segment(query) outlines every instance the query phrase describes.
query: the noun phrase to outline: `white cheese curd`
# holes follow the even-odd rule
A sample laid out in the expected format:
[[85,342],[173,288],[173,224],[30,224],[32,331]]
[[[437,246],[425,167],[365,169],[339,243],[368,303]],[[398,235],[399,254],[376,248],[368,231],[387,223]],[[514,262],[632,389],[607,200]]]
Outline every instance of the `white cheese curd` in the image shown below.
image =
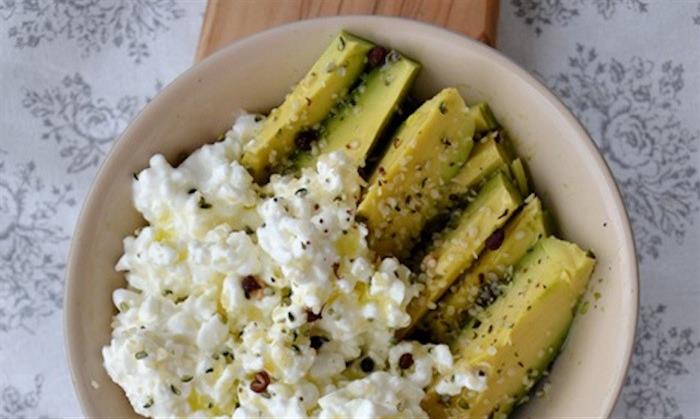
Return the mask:
[[365,378],[351,381],[337,390],[326,395],[318,401],[321,408],[318,416],[322,418],[361,418],[384,417],[428,418],[420,406],[420,402],[424,395],[423,389],[409,380],[381,371],[371,373]]
[[436,391],[440,394],[451,396],[454,396],[460,393],[464,388],[478,392],[483,392],[486,388],[486,376],[481,376],[477,373],[470,371],[458,371],[443,378],[436,384]]
[[[380,259],[368,248],[366,227],[354,219],[363,181],[342,152],[321,157],[315,167],[295,176],[273,175],[268,185],[258,186],[237,160],[261,123],[259,117],[243,114],[220,142],[199,148],[175,169],[160,154],[151,158],[149,167],[138,174],[133,184],[134,205],[149,224],[124,240],[124,253],[115,268],[124,272],[129,286],[114,291],[113,302],[120,312],[114,317],[111,343],[103,349],[104,366],[113,380],[123,388],[137,414],[154,417],[224,416],[229,417],[368,417],[389,416],[426,417],[420,405],[426,387],[440,374],[448,374],[453,366],[452,356],[445,345],[424,345],[414,342],[394,342],[395,332],[411,322],[405,307],[421,290],[408,269],[393,258]],[[447,383],[440,383],[441,393],[452,394],[464,387],[479,388],[471,378],[457,374]],[[402,356],[411,356],[410,365],[400,362]],[[372,368],[363,368],[362,363],[371,362]]]

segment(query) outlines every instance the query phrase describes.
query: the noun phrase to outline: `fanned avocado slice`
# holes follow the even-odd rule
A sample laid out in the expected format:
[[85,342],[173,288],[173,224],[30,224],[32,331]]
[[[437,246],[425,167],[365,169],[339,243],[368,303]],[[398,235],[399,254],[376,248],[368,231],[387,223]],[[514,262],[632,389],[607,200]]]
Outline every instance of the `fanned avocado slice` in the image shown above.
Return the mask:
[[393,51],[388,54],[384,64],[370,71],[362,83],[353,90],[347,99],[328,116],[320,130],[321,134],[320,141],[312,146],[312,150],[299,153],[294,164],[299,168],[314,166],[319,155],[339,150],[343,150],[356,167],[364,167],[366,158],[387,125],[392,116],[410,88],[420,68],[420,64]]
[[398,337],[407,335],[429,310],[453,284],[460,274],[470,267],[489,240],[493,240],[492,235],[503,226],[520,205],[522,199],[516,188],[504,174],[498,174],[486,183],[474,200],[460,216],[456,227],[446,232],[443,237],[438,238],[421,263],[421,272],[417,278],[426,285],[420,294],[410,302],[407,310],[411,318],[411,325],[399,332]]
[[[475,140],[475,144],[467,160],[458,173],[450,181],[447,186],[447,199],[441,204],[437,215],[429,220],[421,233],[420,238],[414,246],[411,254],[420,259],[422,252],[429,243],[433,235],[445,227],[445,223],[450,220],[452,213],[465,206],[473,199],[480,187],[496,173],[501,172],[511,176],[509,165],[510,157],[502,140],[502,131],[488,131],[480,140]],[[470,117],[483,118],[477,115],[484,111],[472,106],[470,110]]]
[[471,151],[474,123],[468,116],[468,110],[456,89],[448,87],[419,107],[398,129],[392,137],[392,143],[370,179],[368,190],[358,209],[358,215],[365,220],[369,229],[370,245],[379,255],[405,257],[427,220],[435,215],[446,196],[446,184],[458,171]]
[[522,194],[526,195],[530,193],[530,188],[526,171],[525,166],[523,162],[520,158],[516,158],[516,159],[512,161],[510,166],[512,174]]
[[490,301],[478,301],[488,295],[489,291],[496,290],[512,275],[513,267],[537,241],[551,234],[551,228],[539,199],[532,194],[521,211],[508,222],[503,230],[503,241],[497,248],[485,250],[471,269],[452,286],[449,291],[439,302],[436,309],[429,312],[417,327],[418,332],[432,342],[447,343],[453,341],[463,327],[481,308],[479,304],[486,304]]
[[488,104],[484,102],[481,102],[469,107],[470,116],[472,117],[475,123],[475,133],[480,134],[497,129],[499,125]]
[[242,158],[242,163],[252,174],[257,182],[262,183],[266,181],[272,170],[280,166],[290,155],[295,147],[295,141],[303,143],[301,147],[306,147],[310,140],[307,135],[298,136],[303,132],[320,123],[336,103],[345,96],[348,90],[364,69],[367,54],[374,44],[342,31],[331,43],[302,80],[298,83],[280,106],[272,110],[253,140],[246,149]]
[[513,280],[502,296],[468,325],[451,347],[456,354],[454,372],[469,372],[484,376],[486,380],[486,389],[481,392],[463,389],[459,395],[444,399],[431,387],[421,405],[432,418],[455,417],[484,418],[505,418],[519,399],[524,396],[543,374],[559,352],[574,317],[576,306],[586,287],[595,263],[591,256],[574,244],[551,237],[540,240],[518,265]]
[[457,175],[450,181],[450,193],[454,196],[462,196],[478,186],[484,181],[500,170],[508,173],[508,169],[510,160],[506,151],[498,139],[499,132],[493,131],[476,143],[472,152],[468,159]]

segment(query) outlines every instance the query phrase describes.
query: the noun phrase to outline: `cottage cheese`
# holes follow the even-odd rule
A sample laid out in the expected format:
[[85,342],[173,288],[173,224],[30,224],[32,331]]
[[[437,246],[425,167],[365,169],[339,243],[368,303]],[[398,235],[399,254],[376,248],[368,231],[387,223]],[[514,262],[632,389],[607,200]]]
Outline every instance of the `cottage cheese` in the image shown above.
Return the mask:
[[[114,291],[113,300],[120,312],[114,317],[111,343],[103,349],[104,364],[111,378],[122,387],[137,413],[147,416],[324,417],[426,416],[419,403],[436,373],[447,374],[452,367],[452,356],[445,345],[422,345],[415,342],[393,342],[394,331],[409,324],[406,306],[421,289],[410,281],[410,271],[393,258],[379,259],[366,246],[367,229],[354,218],[362,180],[341,152],[322,157],[314,170],[306,168],[300,176],[273,176],[269,184],[260,188],[238,161],[247,142],[252,138],[259,124],[252,115],[242,115],[222,141],[202,147],[175,169],[161,155],[155,155],[133,183],[134,205],[149,224],[124,240],[124,254],[115,267],[125,273],[129,287]],[[250,385],[263,370],[271,382],[261,392],[254,391]],[[447,393],[474,383],[461,379],[449,381]],[[409,352],[415,360],[410,368],[400,369],[399,358]],[[364,371],[359,364],[368,356],[375,362],[372,371]]]

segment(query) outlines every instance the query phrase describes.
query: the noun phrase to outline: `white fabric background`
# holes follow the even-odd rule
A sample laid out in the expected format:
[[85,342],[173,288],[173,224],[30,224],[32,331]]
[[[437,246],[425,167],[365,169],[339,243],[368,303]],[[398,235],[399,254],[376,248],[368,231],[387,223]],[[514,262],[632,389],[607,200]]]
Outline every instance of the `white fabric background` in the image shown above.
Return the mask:
[[[0,417],[73,417],[81,415],[71,386],[63,349],[62,316],[63,271],[72,229],[84,197],[99,165],[115,138],[151,96],[191,65],[205,4],[198,0],[0,0]],[[547,83],[584,122],[611,166],[623,191],[634,226],[641,263],[642,305],[636,352],[626,387],[614,414],[623,417],[700,417],[700,330],[700,225],[700,153],[700,1],[693,0],[502,0],[498,48]]]

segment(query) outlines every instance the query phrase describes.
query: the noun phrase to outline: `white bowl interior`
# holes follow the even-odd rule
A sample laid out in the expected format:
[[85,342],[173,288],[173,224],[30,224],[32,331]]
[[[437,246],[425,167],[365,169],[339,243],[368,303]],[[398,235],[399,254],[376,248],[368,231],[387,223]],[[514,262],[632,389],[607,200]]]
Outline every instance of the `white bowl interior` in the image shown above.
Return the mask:
[[131,205],[131,175],[145,167],[151,154],[162,153],[171,161],[213,139],[231,125],[236,110],[266,110],[279,103],[292,84],[299,79],[335,34],[343,28],[379,43],[392,46],[424,63],[416,85],[417,94],[424,98],[447,86],[457,86],[468,102],[487,100],[502,123],[508,128],[521,155],[525,157],[538,191],[558,219],[563,237],[595,251],[599,261],[586,297],[590,310],[577,317],[564,351],[555,364],[550,377],[552,385],[547,397],[534,400],[517,414],[522,417],[597,417],[609,415],[625,376],[634,335],[638,299],[636,261],[628,221],[611,175],[586,133],[562,105],[537,81],[492,49],[445,30],[412,21],[375,17],[344,17],[301,22],[262,33],[231,46],[184,74],[148,105],[115,146],[100,171],[86,203],[75,234],[67,277],[66,304],[66,337],[76,390],[86,415],[100,417],[134,415],[120,388],[113,384],[102,367],[101,348],[110,341],[112,315],[111,292],[125,283],[122,276],[113,271],[114,264],[122,252],[122,239],[143,222]]

